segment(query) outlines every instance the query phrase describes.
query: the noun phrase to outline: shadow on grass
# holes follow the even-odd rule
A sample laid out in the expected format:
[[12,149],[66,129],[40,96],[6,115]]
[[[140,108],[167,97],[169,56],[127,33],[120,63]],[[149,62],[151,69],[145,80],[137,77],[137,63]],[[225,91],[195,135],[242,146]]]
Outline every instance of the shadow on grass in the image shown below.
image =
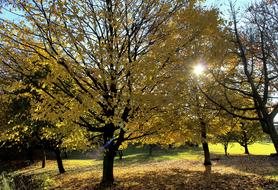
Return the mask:
[[138,163],[144,163],[152,161],[161,161],[175,159],[183,159],[189,156],[196,157],[202,157],[202,153],[203,153],[201,148],[190,148],[186,149],[182,148],[170,149],[160,149],[153,151],[152,155],[149,155],[148,151],[145,149],[140,148],[142,149],[138,149],[128,150],[124,151],[124,155],[123,160],[120,160],[117,156],[116,159],[116,163],[121,161],[128,165]]
[[[234,169],[251,174],[255,174],[267,177],[274,177],[278,179],[278,157],[273,157],[266,155],[234,155],[226,156],[222,154],[216,154],[212,153],[211,155],[212,163],[234,168]],[[178,156],[184,154],[198,157],[198,160],[201,161],[203,160],[203,152],[201,148],[193,148],[185,150],[183,149],[159,150],[155,152],[153,156],[149,156],[145,153],[137,154],[131,154],[126,156],[122,161],[117,159],[116,162],[116,166],[139,164],[147,163],[155,161],[160,161],[171,160],[173,156],[173,158],[187,159],[187,156]]]
[[[118,156],[115,159],[115,167],[120,167],[118,168],[129,166],[144,164],[148,164],[148,163],[164,161],[173,159],[186,152],[185,151],[184,149],[178,149],[164,150],[162,149],[154,151],[152,156],[151,156],[145,151],[141,149],[133,151],[129,152],[125,152],[124,158],[120,160]],[[91,166],[80,166],[72,168],[65,168],[67,172],[76,173],[95,170],[100,171],[102,170],[102,161],[97,163],[99,164],[94,164]],[[200,154],[198,150],[193,149],[191,150],[187,150],[186,154],[192,155],[199,156]],[[92,160],[93,163],[97,160]],[[79,160],[84,160],[83,158]]]
[[[115,168],[121,169],[123,167],[133,166],[137,166],[142,164],[146,164],[155,162],[159,162],[180,158],[178,159],[183,159],[183,154],[186,153],[186,155],[191,155],[198,156],[202,157],[201,152],[202,154],[202,151],[195,148],[195,149],[186,150],[182,149],[176,149],[166,150],[162,149],[154,151],[152,156],[149,156],[147,151],[141,150],[143,149],[133,150],[129,152],[125,152],[125,154],[122,160],[120,160],[117,156],[115,159]],[[92,163],[92,165],[79,166],[77,162],[75,167],[67,167],[67,164],[64,164],[65,169],[66,173],[70,173],[74,175],[82,172],[93,171],[102,171],[102,160],[86,159],[85,159],[81,157],[80,159],[76,159],[82,161],[86,160],[90,160]],[[54,176],[58,175],[58,172],[56,168],[54,170],[52,169],[48,169],[47,164],[45,169],[41,169],[39,164],[25,173],[27,175],[31,173],[41,174],[43,173],[49,175]],[[66,160],[65,158],[64,161]]]
[[[146,164],[152,162],[156,162],[174,159],[182,159],[186,158],[186,154],[187,155],[194,156],[198,156],[202,158],[202,149],[200,148],[181,149],[181,148],[166,150],[168,149],[160,149],[153,151],[153,155],[149,155],[147,150],[142,148],[134,149],[135,148],[124,151],[124,154],[123,159],[120,160],[118,156],[116,156],[115,161],[115,167],[129,166],[141,164]],[[66,171],[75,172],[83,171],[98,170],[102,168],[102,164],[102,159],[98,159],[97,161],[101,160],[98,164],[94,164],[91,166],[79,166],[76,168],[66,168],[65,167]],[[80,160],[91,160],[93,164],[96,160],[94,159],[85,159],[82,157],[79,158],[75,157],[75,159]]]
[[[198,171],[189,171],[184,169],[174,168],[172,169],[147,172],[141,174],[131,173],[124,175],[116,176],[116,182],[114,186],[108,189],[152,189],[179,189],[183,190],[196,189],[232,189],[243,190],[266,189],[275,189],[278,185],[278,181],[276,181],[255,176],[246,176],[234,174],[223,174],[211,172],[210,168],[207,168],[204,172]],[[84,179],[80,179],[76,178],[69,183],[63,185],[62,189],[103,189],[98,185],[99,179],[95,177],[89,177]]]

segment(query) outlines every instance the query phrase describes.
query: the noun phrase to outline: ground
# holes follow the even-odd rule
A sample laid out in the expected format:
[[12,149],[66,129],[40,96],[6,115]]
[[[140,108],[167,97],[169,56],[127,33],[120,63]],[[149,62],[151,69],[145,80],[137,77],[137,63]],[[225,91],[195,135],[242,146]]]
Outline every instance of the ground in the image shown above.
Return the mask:
[[[243,155],[241,147],[235,144],[230,148],[228,157],[223,155],[223,147],[220,145],[211,145],[210,148],[212,153],[213,163],[212,167],[204,167],[202,163],[202,152],[200,148],[188,149],[154,150],[152,158],[147,155],[147,150],[139,149],[131,149],[124,152],[126,156],[121,160],[116,159],[114,173],[116,181],[112,189],[222,189],[239,189],[246,190],[278,189],[278,159],[275,157],[270,157],[269,154],[274,152],[273,145],[266,143],[257,143],[249,147],[252,155]],[[39,162],[31,166],[22,168],[11,173],[15,176],[17,189],[71,189],[75,190],[82,189],[99,189],[99,184],[101,177],[101,171],[102,163],[100,159],[74,159],[76,160],[68,159],[64,161],[64,165],[67,172],[63,175],[58,174],[55,161],[47,160],[47,168],[41,169]]]

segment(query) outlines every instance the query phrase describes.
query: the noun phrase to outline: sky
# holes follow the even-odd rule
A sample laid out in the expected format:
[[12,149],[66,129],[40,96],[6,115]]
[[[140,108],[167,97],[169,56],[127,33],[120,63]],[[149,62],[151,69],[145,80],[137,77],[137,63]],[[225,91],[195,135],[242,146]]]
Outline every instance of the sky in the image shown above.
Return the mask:
[[0,18],[3,19],[7,19],[16,21],[19,20],[19,17],[14,14],[13,14],[9,12],[4,9],[2,9],[0,14]]
[[230,3],[228,2],[232,1],[232,2],[235,6],[235,8],[239,14],[243,13],[244,10],[252,3],[260,1],[261,0],[206,0],[204,4],[208,7],[213,6],[217,7],[222,13],[223,18],[227,19],[228,21],[230,18],[230,12],[229,14],[230,7]]
[[[215,6],[220,8],[223,11],[227,11],[229,8],[229,4],[230,0],[206,0],[205,4],[210,5],[215,5]],[[242,8],[244,8],[251,4],[252,2],[256,2],[259,0],[231,0],[233,4],[234,2],[236,6]]]

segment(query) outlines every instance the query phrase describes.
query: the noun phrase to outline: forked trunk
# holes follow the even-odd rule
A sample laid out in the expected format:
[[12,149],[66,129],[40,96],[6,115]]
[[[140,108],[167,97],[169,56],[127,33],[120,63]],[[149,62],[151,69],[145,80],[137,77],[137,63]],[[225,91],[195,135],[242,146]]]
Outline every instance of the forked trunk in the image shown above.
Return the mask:
[[59,149],[55,149],[54,151],[56,155],[57,164],[58,168],[60,174],[65,173],[65,169],[64,169],[62,160],[61,155],[61,153]]
[[113,141],[114,139],[114,131],[115,127],[114,124],[110,123],[112,124],[107,125],[107,130],[104,134],[104,149],[103,168],[103,173],[102,177],[101,186],[108,187],[112,185],[113,185],[114,181],[113,169],[114,165],[114,159],[119,148],[124,139],[124,135],[125,133],[123,129],[120,129],[120,132],[118,137],[117,140]]
[[106,149],[104,153],[103,166],[103,173],[102,180],[101,184],[104,186],[110,186],[114,183],[113,168],[114,164],[114,160],[116,153],[114,150],[110,149]]

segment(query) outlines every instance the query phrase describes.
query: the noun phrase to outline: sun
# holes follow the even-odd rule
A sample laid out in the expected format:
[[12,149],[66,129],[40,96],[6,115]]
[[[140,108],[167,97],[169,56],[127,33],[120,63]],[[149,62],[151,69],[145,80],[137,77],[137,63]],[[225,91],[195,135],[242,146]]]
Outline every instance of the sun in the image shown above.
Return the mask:
[[205,70],[205,67],[201,64],[197,64],[199,65],[194,66],[194,71],[193,69],[194,74],[198,76],[202,74]]

